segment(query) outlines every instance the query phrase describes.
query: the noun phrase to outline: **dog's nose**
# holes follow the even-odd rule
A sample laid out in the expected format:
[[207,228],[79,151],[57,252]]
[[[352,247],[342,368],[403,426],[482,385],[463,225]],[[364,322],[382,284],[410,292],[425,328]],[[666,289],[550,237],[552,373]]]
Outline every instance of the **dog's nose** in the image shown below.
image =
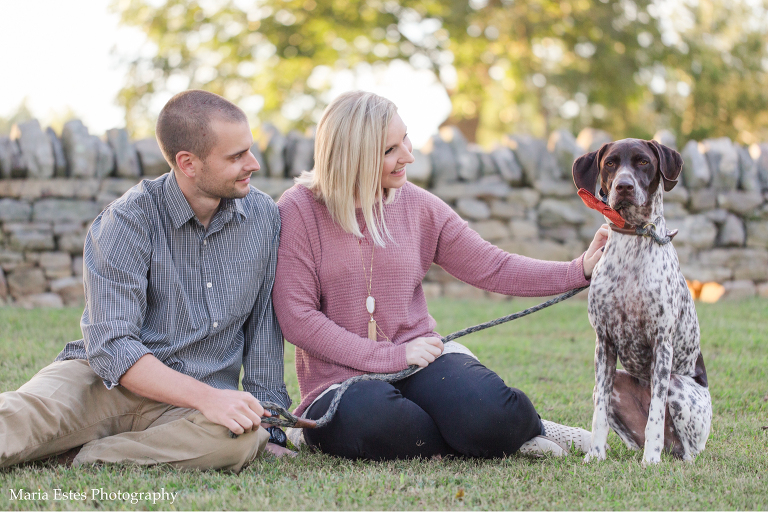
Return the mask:
[[620,194],[625,195],[633,193],[634,189],[634,185],[630,180],[626,179],[618,180],[615,186],[616,191]]

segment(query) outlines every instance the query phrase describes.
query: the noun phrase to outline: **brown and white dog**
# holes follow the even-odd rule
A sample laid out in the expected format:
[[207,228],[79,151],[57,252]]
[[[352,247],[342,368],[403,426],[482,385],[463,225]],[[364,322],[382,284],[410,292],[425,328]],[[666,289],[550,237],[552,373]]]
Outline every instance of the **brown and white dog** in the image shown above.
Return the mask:
[[[710,430],[712,409],[705,367],[700,348],[700,330],[692,298],[680,270],[677,255],[668,238],[663,213],[663,192],[673,189],[682,168],[682,159],[678,153],[654,141],[626,139],[603,145],[598,151],[587,154],[575,160],[572,171],[577,188],[593,193],[598,182],[607,206],[599,205],[606,217],[626,226],[612,228],[604,253],[593,272],[589,293],[589,319],[597,334],[595,358],[596,383],[593,394],[594,408],[591,446],[584,461],[605,459],[610,426],[631,449],[644,448],[643,465],[659,463],[662,449],[689,462],[704,449]],[[668,243],[662,244],[650,237],[637,235],[636,231],[649,232],[655,224],[655,232]],[[617,355],[624,369],[616,371]]]

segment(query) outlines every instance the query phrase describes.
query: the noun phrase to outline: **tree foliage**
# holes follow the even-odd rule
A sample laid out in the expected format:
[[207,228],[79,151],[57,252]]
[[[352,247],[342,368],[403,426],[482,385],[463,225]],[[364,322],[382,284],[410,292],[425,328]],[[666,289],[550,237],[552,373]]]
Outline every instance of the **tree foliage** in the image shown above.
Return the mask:
[[201,88],[219,93],[282,128],[303,128],[315,123],[328,99],[327,94],[334,73],[360,65],[405,60],[416,68],[432,70],[440,79],[453,103],[449,122],[457,124],[471,140],[490,141],[507,131],[526,132],[541,136],[561,126],[576,132],[587,125],[607,130],[617,137],[629,136],[650,137],[657,128],[672,128],[682,139],[722,135],[748,139],[765,137],[768,57],[764,0],[357,0],[114,0],[123,23],[142,28],[151,44],[146,53],[132,62],[130,73],[118,99],[127,111],[127,126],[135,132],[151,131],[148,112],[180,89]]
[[25,97],[11,114],[7,117],[0,117],[0,135],[9,134],[13,125],[16,124],[28,121],[34,118],[34,117],[28,106],[28,99]]

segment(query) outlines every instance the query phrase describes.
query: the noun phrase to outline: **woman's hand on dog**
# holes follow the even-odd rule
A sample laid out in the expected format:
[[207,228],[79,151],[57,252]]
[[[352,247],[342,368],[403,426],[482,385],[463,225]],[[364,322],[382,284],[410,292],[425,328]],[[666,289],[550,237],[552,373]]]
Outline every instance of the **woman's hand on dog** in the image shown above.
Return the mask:
[[597,231],[592,241],[583,258],[583,265],[584,275],[586,279],[590,279],[595,266],[602,256],[604,247],[607,241],[610,232],[608,224],[603,224]]
[[434,361],[443,351],[444,346],[442,342],[439,338],[431,337],[420,337],[411,341],[406,344],[406,360],[409,365],[417,365],[423,368]]

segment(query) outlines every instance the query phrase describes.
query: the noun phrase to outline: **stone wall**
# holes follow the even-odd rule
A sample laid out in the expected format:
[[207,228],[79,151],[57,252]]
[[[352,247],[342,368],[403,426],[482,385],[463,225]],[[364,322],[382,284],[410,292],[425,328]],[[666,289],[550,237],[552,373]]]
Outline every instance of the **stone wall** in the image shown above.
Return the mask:
[[[144,178],[152,178],[169,171],[154,139],[130,141],[126,130],[111,130],[102,138],[91,135],[79,120],[67,122],[60,137],[50,128],[44,131],[35,120],[14,127],[9,137],[0,136],[0,304],[14,304],[28,307],[82,304],[82,247],[89,223],[109,203]],[[448,126],[415,153],[416,161],[408,167],[409,180],[429,189],[452,206],[481,236],[507,251],[543,259],[570,260],[583,252],[603,218],[585,207],[575,193],[570,172],[573,159],[611,139],[609,134],[587,128],[577,138],[565,131],[555,132],[546,140],[523,135],[509,135],[489,152],[466,142],[457,129]],[[690,280],[722,282],[728,297],[768,296],[768,143],[745,148],[725,138],[698,142],[690,140],[681,150],[685,163],[680,184],[665,196],[665,214],[669,227],[681,229],[675,243],[684,274]],[[294,131],[285,135],[267,124],[252,149],[263,168],[251,183],[276,199],[292,184],[292,178],[312,166],[313,140]],[[502,298],[458,282],[439,267],[432,266],[424,283],[427,296],[482,297]],[[659,132],[656,139],[675,148],[675,140],[669,132]]]

